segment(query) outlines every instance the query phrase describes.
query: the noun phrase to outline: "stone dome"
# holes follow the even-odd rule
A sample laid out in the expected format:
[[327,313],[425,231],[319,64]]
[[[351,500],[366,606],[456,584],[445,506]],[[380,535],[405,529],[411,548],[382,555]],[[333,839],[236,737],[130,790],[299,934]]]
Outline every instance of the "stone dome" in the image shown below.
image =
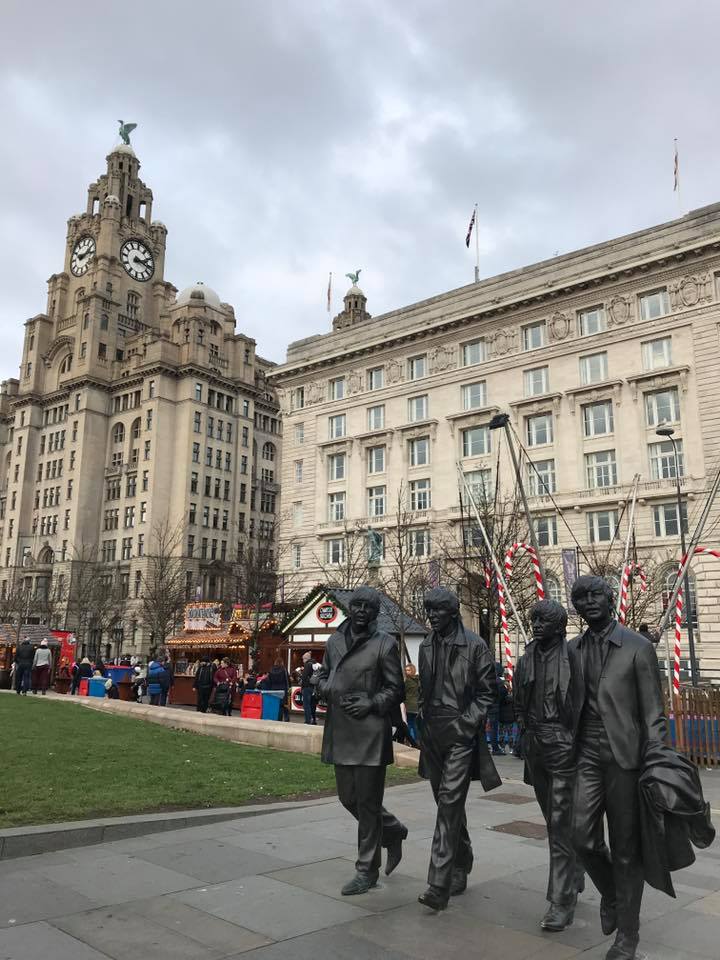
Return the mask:
[[122,143],[113,147],[110,152],[110,155],[118,153],[136,157],[136,155],[131,145]]
[[161,229],[167,232],[167,227],[163,222],[158,220],[153,220],[150,226],[154,229]]
[[199,303],[219,309],[221,305],[220,299],[217,293],[211,288],[205,285],[201,281],[182,290],[176,297],[176,304],[181,305]]
[[357,284],[353,284],[350,288],[345,295],[345,297],[354,296],[358,296],[365,297],[365,294]]

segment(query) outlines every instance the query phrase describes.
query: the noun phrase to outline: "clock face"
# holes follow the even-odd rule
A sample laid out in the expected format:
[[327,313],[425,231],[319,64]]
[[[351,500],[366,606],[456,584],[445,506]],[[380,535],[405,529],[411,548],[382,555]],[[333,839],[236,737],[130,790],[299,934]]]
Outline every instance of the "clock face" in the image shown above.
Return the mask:
[[123,267],[132,278],[139,281],[148,281],[154,274],[154,258],[149,248],[141,241],[132,239],[125,242],[122,246],[120,252],[120,257]]
[[73,249],[70,266],[74,276],[81,276],[86,272],[95,253],[96,247],[95,240],[90,236],[84,236],[77,241]]

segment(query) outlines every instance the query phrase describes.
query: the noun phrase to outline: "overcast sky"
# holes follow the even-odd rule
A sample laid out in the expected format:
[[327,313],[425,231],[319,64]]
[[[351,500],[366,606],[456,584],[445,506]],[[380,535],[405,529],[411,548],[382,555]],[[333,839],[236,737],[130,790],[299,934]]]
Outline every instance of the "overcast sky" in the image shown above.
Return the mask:
[[100,7],[71,0],[4,0],[0,58],[2,133],[0,140],[0,379],[17,375],[24,320],[46,308],[46,278],[63,267],[66,219],[84,208],[87,184],[105,170],[105,156],[117,141],[117,118],[139,123],[132,140],[154,198],[153,215],[169,227],[166,278],[180,288],[201,279],[235,307],[239,329],[256,338],[260,354],[282,362],[287,342],[331,328],[325,300],[329,270],[335,275],[333,313],[340,310],[346,272],[360,267],[369,310],[378,314],[467,283],[473,279],[474,245],[466,251],[464,237],[474,202],[480,207],[481,275],[488,276],[675,217],[679,209],[672,187],[673,137],[679,138],[682,211],[720,200],[718,116],[720,5],[706,0],[341,0],[131,0]]

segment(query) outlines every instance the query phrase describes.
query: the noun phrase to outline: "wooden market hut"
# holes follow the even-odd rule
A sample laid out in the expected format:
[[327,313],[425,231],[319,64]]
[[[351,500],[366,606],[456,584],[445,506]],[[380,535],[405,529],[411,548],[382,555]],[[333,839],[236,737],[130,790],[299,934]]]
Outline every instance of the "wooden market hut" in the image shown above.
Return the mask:
[[[0,689],[6,689],[10,687],[10,673],[15,654],[15,650],[18,639],[17,625],[11,624],[0,624]],[[47,626],[39,624],[26,624],[21,627],[20,634],[20,642],[28,638],[34,649],[38,647],[44,638],[53,652],[53,674],[51,682],[57,672],[58,666],[58,655],[61,645],[59,641],[55,639]]]

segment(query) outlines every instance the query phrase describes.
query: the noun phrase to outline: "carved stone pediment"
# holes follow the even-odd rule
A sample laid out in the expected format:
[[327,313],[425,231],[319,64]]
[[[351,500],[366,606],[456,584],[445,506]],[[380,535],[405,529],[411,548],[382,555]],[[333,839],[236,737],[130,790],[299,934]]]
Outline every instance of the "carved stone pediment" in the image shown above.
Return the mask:
[[617,295],[611,298],[608,307],[608,325],[611,327],[622,326],[629,322],[632,318],[632,301],[630,297],[622,295]]
[[457,351],[455,345],[446,345],[442,344],[435,347],[430,353],[429,361],[430,373],[435,373],[442,372],[457,368]]
[[548,322],[548,330],[551,341],[563,341],[570,335],[572,327],[572,321],[567,315],[561,312],[555,312]]
[[489,336],[488,341],[489,353],[491,357],[499,357],[518,352],[519,346],[519,328],[507,327],[494,332]]
[[64,335],[58,337],[53,340],[48,349],[42,358],[46,367],[50,368],[56,356],[67,349],[71,354],[74,350],[75,342],[74,338]]

